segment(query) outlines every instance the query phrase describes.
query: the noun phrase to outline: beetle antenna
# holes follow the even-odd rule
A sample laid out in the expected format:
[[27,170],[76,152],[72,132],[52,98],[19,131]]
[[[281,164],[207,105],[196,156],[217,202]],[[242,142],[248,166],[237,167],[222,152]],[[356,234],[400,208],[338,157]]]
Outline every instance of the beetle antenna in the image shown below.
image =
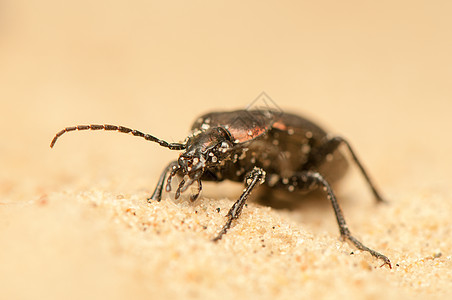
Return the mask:
[[125,127],[121,126],[111,125],[106,124],[102,125],[97,125],[91,124],[89,125],[79,125],[75,126],[67,127],[58,132],[55,136],[51,142],[50,147],[53,148],[58,138],[62,135],[67,132],[78,130],[99,130],[112,131],[116,131],[124,133],[129,133],[135,136],[141,137],[149,141],[155,142],[162,146],[170,149],[171,150],[182,150],[186,148],[186,144],[178,143],[169,143],[163,140],[157,138],[149,134],[142,133],[142,132]]

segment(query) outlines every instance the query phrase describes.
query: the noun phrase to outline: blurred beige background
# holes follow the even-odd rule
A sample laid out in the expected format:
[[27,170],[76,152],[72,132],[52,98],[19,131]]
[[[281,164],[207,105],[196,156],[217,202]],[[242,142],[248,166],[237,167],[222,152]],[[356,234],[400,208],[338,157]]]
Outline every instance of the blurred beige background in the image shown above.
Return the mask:
[[[366,298],[443,297],[451,292],[451,185],[452,37],[451,1],[244,1],[42,1],[3,0],[0,4],[0,291],[0,298],[9,299],[74,297],[161,298],[175,296],[191,298],[278,297]],[[392,205],[376,207],[361,178],[353,171],[340,192],[344,212],[353,232],[370,246],[387,254],[398,267],[378,269],[379,262],[340,242],[330,204],[307,200],[297,211],[273,210],[251,203],[247,214],[256,214],[252,221],[244,215],[223,245],[215,246],[209,242],[242,186],[238,185],[206,185],[204,197],[198,206],[168,201],[148,206],[145,201],[165,164],[178,154],[138,139],[112,133],[74,133],[63,137],[52,151],[48,146],[53,135],[64,126],[89,123],[108,123],[129,126],[175,142],[184,138],[196,116],[207,111],[243,108],[264,90],[282,109],[311,116],[333,132],[347,137]],[[261,221],[267,229],[277,224],[291,233],[266,233],[266,250],[259,244],[260,236],[254,231],[248,233],[245,224]],[[300,246],[296,237],[301,234],[308,242]],[[163,218],[146,224],[159,212]],[[194,218],[197,207],[206,215]],[[222,214],[211,215],[221,206]]]

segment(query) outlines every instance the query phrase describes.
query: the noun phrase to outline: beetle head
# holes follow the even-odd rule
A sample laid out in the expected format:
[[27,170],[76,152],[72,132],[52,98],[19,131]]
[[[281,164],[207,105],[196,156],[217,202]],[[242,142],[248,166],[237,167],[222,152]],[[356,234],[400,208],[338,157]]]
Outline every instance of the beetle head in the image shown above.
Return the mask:
[[222,127],[215,127],[195,134],[188,138],[185,151],[179,157],[178,162],[184,173],[188,175],[203,170],[207,167],[218,165],[224,159],[228,157],[233,144],[228,131]]
[[[180,195],[180,193],[185,191],[192,184],[196,181],[198,182],[198,193],[190,197],[194,201],[198,196],[201,189],[201,181],[200,179],[206,168],[213,167],[222,164],[222,162],[230,156],[231,151],[233,144],[230,134],[224,127],[213,127],[203,131],[196,132],[186,140],[186,144],[185,151],[179,155],[178,165],[174,167],[168,178],[168,182],[166,186],[167,191],[171,191],[171,178],[178,174],[184,176],[177,189],[175,197],[177,199]],[[188,177],[188,182],[185,181],[185,177]]]

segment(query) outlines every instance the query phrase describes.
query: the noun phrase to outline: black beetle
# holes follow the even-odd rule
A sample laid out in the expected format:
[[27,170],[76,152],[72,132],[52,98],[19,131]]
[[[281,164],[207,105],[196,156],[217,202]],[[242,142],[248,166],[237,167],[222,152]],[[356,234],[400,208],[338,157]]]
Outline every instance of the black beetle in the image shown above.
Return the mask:
[[260,183],[274,189],[309,192],[322,186],[332,204],[339,227],[341,237],[350,241],[359,249],[368,252],[375,257],[383,260],[391,268],[391,262],[386,256],[364,245],[351,234],[331,186],[332,183],[341,178],[347,168],[344,158],[337,149],[341,145],[345,145],[370,187],[377,201],[382,202],[383,200],[348,142],[340,136],[330,136],[322,128],[305,118],[293,114],[259,109],[255,110],[240,110],[228,112],[212,112],[199,117],[192,126],[190,135],[181,143],[170,143],[139,131],[121,126],[109,125],[82,125],[65,128],[56,134],[49,146],[53,147],[58,138],[66,132],[77,130],[106,130],[132,134],[157,143],[172,150],[183,150],[178,159],[169,163],[162,173],[150,199],[160,201],[167,174],[166,191],[171,191],[171,179],[176,175],[182,178],[177,188],[175,196],[176,199],[196,181],[199,189],[196,194],[190,195],[193,202],[202,190],[202,180],[218,181],[228,180],[245,183],[245,188],[240,198],[236,201],[227,214],[227,221],[213,241],[219,241],[231,226],[232,221],[238,218],[251,191]]

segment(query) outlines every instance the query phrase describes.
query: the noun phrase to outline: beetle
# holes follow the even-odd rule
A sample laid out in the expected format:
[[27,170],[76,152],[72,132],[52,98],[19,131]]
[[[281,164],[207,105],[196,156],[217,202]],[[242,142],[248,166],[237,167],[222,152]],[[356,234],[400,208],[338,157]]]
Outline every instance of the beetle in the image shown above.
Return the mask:
[[392,266],[388,257],[366,246],[351,234],[332,187],[333,183],[337,181],[345,174],[348,164],[338,148],[342,145],[347,149],[378,202],[384,201],[349,143],[343,137],[330,135],[318,125],[304,117],[289,113],[277,112],[267,109],[255,109],[224,112],[213,112],[202,115],[193,124],[189,135],[183,142],[171,143],[148,134],[122,126],[110,125],[82,125],[67,127],[58,132],[51,142],[50,147],[54,146],[58,138],[67,132],[78,130],[97,130],[116,131],[140,137],[172,150],[182,151],[177,159],[169,163],[161,174],[152,196],[147,201],[160,201],[164,187],[167,192],[171,191],[171,181],[176,176],[182,178],[177,187],[175,194],[176,199],[193,184],[197,183],[197,191],[189,197],[192,201],[196,200],[202,190],[202,181],[219,182],[225,180],[244,182],[245,188],[239,198],[232,206],[226,216],[227,220],[213,241],[219,241],[230,228],[234,220],[238,219],[249,195],[258,185],[264,185],[274,190],[281,190],[307,192],[322,188],[333,207],[341,237],[360,249],[383,261],[383,265]]

